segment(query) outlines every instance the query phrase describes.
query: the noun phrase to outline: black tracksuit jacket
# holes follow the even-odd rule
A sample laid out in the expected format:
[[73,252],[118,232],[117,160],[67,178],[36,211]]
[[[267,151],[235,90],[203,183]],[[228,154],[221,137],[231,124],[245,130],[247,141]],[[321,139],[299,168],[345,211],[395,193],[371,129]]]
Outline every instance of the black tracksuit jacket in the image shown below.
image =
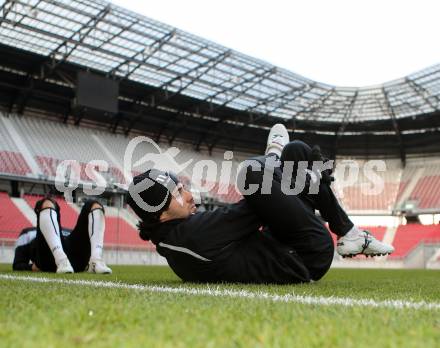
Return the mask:
[[169,265],[182,280],[196,282],[232,282],[255,283],[294,283],[310,281],[310,274],[301,259],[293,249],[283,245],[272,237],[268,229],[261,231],[262,224],[244,199],[240,202],[210,211],[196,213],[188,218],[169,221],[159,224],[151,235],[152,242],[156,245],[158,253],[167,259]]

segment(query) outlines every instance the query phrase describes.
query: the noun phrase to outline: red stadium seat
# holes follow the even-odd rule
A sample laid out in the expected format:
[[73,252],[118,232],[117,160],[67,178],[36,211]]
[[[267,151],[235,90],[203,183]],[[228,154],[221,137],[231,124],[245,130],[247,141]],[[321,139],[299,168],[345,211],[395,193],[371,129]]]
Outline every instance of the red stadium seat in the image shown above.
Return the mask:
[[104,241],[106,246],[136,247],[139,248],[151,249],[154,246],[149,242],[147,243],[139,237],[138,231],[121,218],[106,216],[106,232]]
[[411,195],[411,199],[418,200],[418,208],[422,209],[433,208],[440,208],[440,176],[427,176],[420,179],[414,189]]
[[4,173],[17,175],[24,176],[32,172],[30,168],[21,153],[14,152],[8,151],[0,151],[0,173]]
[[0,239],[16,239],[23,228],[30,227],[31,223],[12,201],[8,194],[5,192],[0,192]]
[[402,258],[407,256],[417,245],[423,241],[434,242],[440,242],[440,225],[431,225],[411,224],[399,226],[396,232],[393,244],[395,248],[395,252],[388,257],[391,258]]

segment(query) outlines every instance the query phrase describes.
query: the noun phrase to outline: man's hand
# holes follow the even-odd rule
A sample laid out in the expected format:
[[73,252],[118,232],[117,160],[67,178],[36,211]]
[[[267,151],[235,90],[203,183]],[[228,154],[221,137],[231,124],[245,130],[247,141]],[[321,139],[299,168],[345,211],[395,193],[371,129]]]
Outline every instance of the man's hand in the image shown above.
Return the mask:
[[32,272],[39,272],[40,270],[35,264],[34,262],[32,265]]

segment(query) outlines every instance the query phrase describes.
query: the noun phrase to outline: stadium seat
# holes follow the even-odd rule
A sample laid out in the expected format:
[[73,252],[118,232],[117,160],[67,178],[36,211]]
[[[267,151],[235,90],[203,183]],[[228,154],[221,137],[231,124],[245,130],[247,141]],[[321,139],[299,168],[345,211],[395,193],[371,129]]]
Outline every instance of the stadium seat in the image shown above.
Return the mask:
[[410,199],[418,201],[417,207],[421,209],[434,208],[440,208],[440,175],[433,176],[429,175],[431,176],[426,176],[419,180],[413,192]]
[[[10,116],[10,121],[26,144],[42,173],[51,178],[55,177],[57,167],[61,161],[74,159],[80,164],[81,170],[80,178],[84,181],[90,180],[85,174],[85,167],[90,160],[105,160],[109,165],[108,173],[101,173],[108,183],[126,183],[122,172],[125,149],[132,138],[91,128],[74,126],[26,116]],[[343,189],[342,205],[351,213],[378,213],[389,214],[394,210],[405,192],[405,199],[416,200],[419,209],[427,209],[440,208],[440,164],[412,161],[403,169],[393,160],[387,160],[387,171],[378,173],[384,182],[384,190],[377,195],[365,194],[361,186],[370,183],[362,172],[357,183]],[[6,129],[0,129],[0,173],[24,176],[33,172]],[[219,170],[224,162],[223,152],[218,151],[211,154],[194,151],[190,145],[182,143],[173,143],[180,151],[175,158],[177,163],[181,164],[192,160],[191,164],[179,175],[186,178],[192,178],[195,163],[200,160],[212,159]],[[224,184],[216,183],[207,195],[223,203],[232,203],[241,199],[241,195],[234,188],[235,175],[240,162],[246,158],[245,154],[234,154],[232,161],[232,176],[225,193],[219,193],[218,189]],[[133,156],[133,163],[145,155],[158,153],[158,149],[145,141],[136,147]],[[411,181],[419,168],[423,168],[423,174],[417,182]],[[132,174],[136,175],[147,168],[146,164],[137,168],[132,168]],[[170,158],[161,159],[162,165],[173,164]],[[162,153],[168,149],[169,143],[160,143]],[[361,168],[365,161],[358,161]],[[412,192],[406,192],[409,184]],[[336,182],[342,178],[336,177]]]
[[20,153],[8,151],[0,151],[0,173],[11,174],[22,176],[31,173],[31,170],[24,158]]
[[131,247],[146,249],[150,249],[154,248],[152,244],[148,242],[143,241],[139,236],[138,231],[121,218],[106,216],[106,232],[104,241],[106,246]]
[[397,259],[406,257],[418,244],[424,241],[429,242],[440,242],[440,225],[432,225],[410,224],[399,226],[396,232],[393,244],[395,248],[395,252],[388,257],[392,259]]
[[31,223],[12,201],[9,196],[7,192],[0,192],[0,239],[8,239],[15,240],[23,228],[30,227]]

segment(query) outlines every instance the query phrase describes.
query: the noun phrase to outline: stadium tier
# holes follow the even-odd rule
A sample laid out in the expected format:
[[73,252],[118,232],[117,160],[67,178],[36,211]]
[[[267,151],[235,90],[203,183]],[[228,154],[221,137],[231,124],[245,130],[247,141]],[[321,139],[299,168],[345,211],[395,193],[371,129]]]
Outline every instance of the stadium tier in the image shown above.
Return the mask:
[[390,259],[394,259],[403,258],[409,254],[415,248],[422,242],[427,243],[440,243],[440,225],[431,225],[411,224],[399,226],[397,230],[394,238],[394,242],[395,252],[389,256]]
[[391,212],[395,204],[399,186],[399,183],[395,183],[385,182],[383,191],[379,194],[364,194],[361,185],[356,185],[350,186],[344,189],[344,196],[342,199],[343,204],[348,211],[364,211],[387,212]]
[[[91,180],[85,173],[86,164],[93,160],[104,160],[109,164],[109,168],[103,175],[108,184],[125,182],[123,171],[125,151],[132,138],[92,128],[75,126],[32,117],[0,116],[1,131],[0,146],[0,174],[27,177],[54,179],[58,165],[64,160],[76,160],[81,171],[80,177],[83,182]],[[405,168],[401,168],[394,160],[386,160],[387,170],[383,172],[377,172],[378,178],[384,182],[383,190],[371,193],[367,192],[372,183],[360,170],[358,180],[348,185],[336,190],[345,208],[352,213],[372,213],[389,214],[398,209],[408,200],[416,204],[416,208],[424,210],[440,209],[440,164],[416,161],[409,161]],[[160,154],[154,144],[144,141],[134,148],[131,164],[143,159],[144,163],[133,169],[132,174],[138,173],[147,168],[154,162],[156,166],[178,172],[189,181],[193,176],[194,164],[201,160],[212,159],[220,169],[224,160],[223,153],[215,152],[210,155],[194,151],[187,145],[179,144],[174,147],[161,143],[162,154]],[[208,195],[220,202],[232,203],[238,200],[242,197],[236,192],[234,185],[234,177],[240,161],[244,158],[243,154],[235,154],[232,163],[232,175],[229,183],[211,182]],[[336,183],[341,182],[344,174],[336,171]],[[337,160],[337,166],[345,160]],[[362,167],[365,161],[357,161]]]
[[435,208],[440,207],[440,166],[435,166],[431,165],[425,167],[422,176],[415,186],[415,187],[410,196],[410,199],[418,202],[418,207],[422,209]]
[[[30,117],[18,117],[14,116],[6,117],[0,115],[0,124],[6,125],[1,129],[6,135],[0,139],[0,173],[12,175],[42,178],[53,180],[56,175],[58,165],[65,160],[76,160],[80,169],[80,180],[85,181],[91,181],[85,172],[86,165],[92,160],[103,160],[109,164],[109,168],[103,174],[108,184],[117,183],[126,183],[123,175],[124,155],[131,138],[84,127],[78,127]],[[195,163],[208,157],[207,156],[189,150],[187,145],[179,145],[177,153],[172,152],[174,148],[161,144],[162,154],[155,146],[147,141],[143,141],[136,146],[131,159],[132,164],[143,158],[145,163],[138,166],[132,173],[134,175],[148,168],[154,163],[156,167],[163,168],[177,172],[188,181],[192,176]],[[213,182],[210,186],[211,196],[222,202],[236,202],[240,197],[230,182],[226,191],[217,192],[218,184]],[[219,169],[223,158],[219,154],[208,158],[214,161]],[[232,160],[232,173],[236,172],[239,161]],[[180,166],[186,162],[189,166]]]
[[7,174],[17,175],[24,176],[31,173],[31,170],[23,157],[20,153],[7,151],[0,151],[0,172]]

